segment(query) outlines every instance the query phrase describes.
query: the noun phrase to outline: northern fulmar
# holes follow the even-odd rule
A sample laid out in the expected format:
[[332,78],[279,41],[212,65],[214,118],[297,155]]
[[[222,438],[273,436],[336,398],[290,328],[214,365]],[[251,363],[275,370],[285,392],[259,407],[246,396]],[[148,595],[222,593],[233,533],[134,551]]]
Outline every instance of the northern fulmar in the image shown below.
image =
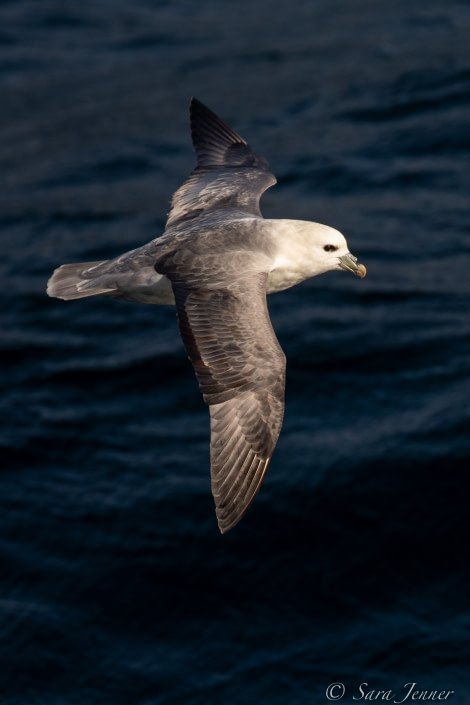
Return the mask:
[[56,269],[48,283],[47,291],[50,296],[66,300],[102,295],[134,302],[175,305],[182,339],[194,369],[205,402],[209,405],[211,437],[210,448],[211,484],[220,532],[226,532],[239,522],[259,490],[280,433],[284,412],[285,356],[274,333],[267,308],[266,295],[284,290],[309,278],[331,270],[345,270],[363,278],[367,271],[349,251],[345,237],[337,230],[314,222],[286,219],[264,219],[259,208],[259,200],[264,191],[276,183],[268,163],[251,149],[245,140],[198,100],[192,98],[190,106],[190,127],[198,165],[173,196],[164,234],[149,243],[109,260],[95,262],[66,264]]

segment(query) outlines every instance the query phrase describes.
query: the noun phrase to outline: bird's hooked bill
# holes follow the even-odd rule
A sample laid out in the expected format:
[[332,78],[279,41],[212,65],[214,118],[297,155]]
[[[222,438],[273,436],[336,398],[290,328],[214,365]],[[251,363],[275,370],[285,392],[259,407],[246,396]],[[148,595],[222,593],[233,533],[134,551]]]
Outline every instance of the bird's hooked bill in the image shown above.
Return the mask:
[[367,271],[365,265],[357,263],[357,258],[350,253],[340,257],[339,260],[340,267],[346,271],[348,271],[361,278],[365,278]]

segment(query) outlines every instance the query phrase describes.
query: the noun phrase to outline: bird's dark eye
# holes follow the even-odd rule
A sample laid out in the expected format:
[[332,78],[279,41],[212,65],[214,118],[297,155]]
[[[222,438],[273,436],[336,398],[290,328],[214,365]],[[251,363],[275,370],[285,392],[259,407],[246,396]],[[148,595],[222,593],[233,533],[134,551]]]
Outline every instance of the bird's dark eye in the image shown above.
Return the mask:
[[323,248],[325,252],[333,252],[337,250],[339,248],[336,246],[331,244],[327,244]]

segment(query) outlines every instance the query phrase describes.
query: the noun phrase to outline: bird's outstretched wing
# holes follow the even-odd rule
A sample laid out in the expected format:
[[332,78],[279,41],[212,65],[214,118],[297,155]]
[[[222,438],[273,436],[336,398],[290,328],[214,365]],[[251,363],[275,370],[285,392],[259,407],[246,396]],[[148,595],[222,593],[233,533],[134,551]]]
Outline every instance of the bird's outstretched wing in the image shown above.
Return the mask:
[[285,357],[272,328],[266,305],[265,277],[259,275],[253,278],[242,277],[228,288],[212,290],[206,287],[190,288],[180,285],[174,287],[180,329],[184,344],[194,367],[205,401],[210,405],[211,425],[211,481],[219,526],[222,532],[229,530],[239,521],[253,500],[261,484],[280,432],[284,411]]
[[264,191],[277,182],[268,163],[253,151],[246,141],[199,101],[193,98],[190,107],[190,118],[192,139],[197,159],[197,166],[190,176],[174,194],[166,225],[167,230],[186,221],[218,209],[235,209],[247,215],[260,217],[259,200]]
[[262,271],[262,261],[256,263],[256,255],[252,254],[251,271],[246,271],[239,260],[243,255],[235,253],[225,271],[204,266],[204,258],[194,257],[188,270],[179,258],[170,257],[159,262],[157,269],[171,280],[176,303],[181,336],[194,368],[204,399],[210,405],[211,425],[211,470],[212,488],[220,530],[225,533],[239,521],[255,497],[265,474],[281,429],[284,410],[285,356],[273,331],[266,303],[266,287],[267,273]]

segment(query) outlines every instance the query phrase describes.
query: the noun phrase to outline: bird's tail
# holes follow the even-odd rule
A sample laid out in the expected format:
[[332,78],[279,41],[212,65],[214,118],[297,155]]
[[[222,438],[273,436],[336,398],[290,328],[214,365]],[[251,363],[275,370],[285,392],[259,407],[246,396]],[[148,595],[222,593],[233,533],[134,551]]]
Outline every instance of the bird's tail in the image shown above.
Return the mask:
[[47,285],[47,292],[49,296],[67,300],[83,298],[101,294],[109,294],[116,290],[111,286],[109,281],[105,283],[101,266],[108,262],[106,261],[66,264],[61,266],[55,270]]

